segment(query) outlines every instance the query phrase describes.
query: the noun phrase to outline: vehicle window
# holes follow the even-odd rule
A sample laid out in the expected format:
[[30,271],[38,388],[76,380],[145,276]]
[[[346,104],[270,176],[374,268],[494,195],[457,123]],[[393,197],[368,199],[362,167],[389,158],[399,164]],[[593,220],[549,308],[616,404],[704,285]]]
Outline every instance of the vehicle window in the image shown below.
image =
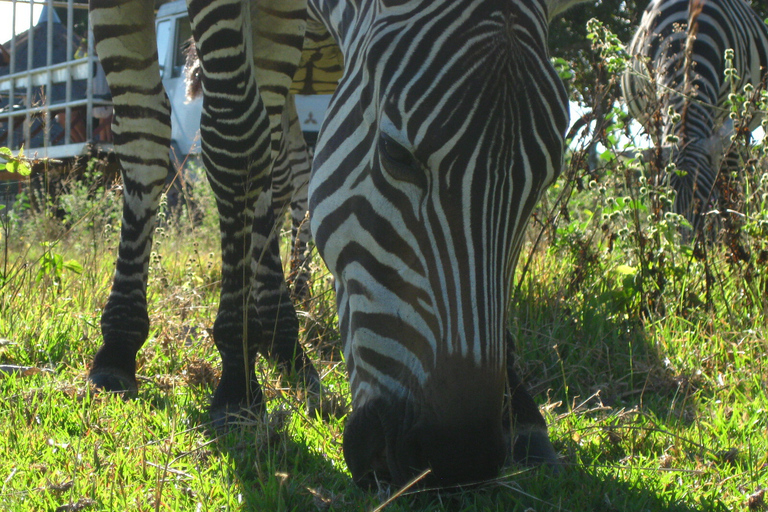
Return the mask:
[[174,56],[172,77],[178,77],[182,75],[186,58],[184,54],[184,50],[187,46],[189,40],[191,36],[191,28],[188,17],[184,16],[177,19],[176,24],[176,32],[175,51]]
[[165,65],[167,61],[167,57],[171,34],[170,31],[171,27],[170,20],[162,20],[157,25],[157,40],[158,58],[161,72],[161,76],[164,76]]

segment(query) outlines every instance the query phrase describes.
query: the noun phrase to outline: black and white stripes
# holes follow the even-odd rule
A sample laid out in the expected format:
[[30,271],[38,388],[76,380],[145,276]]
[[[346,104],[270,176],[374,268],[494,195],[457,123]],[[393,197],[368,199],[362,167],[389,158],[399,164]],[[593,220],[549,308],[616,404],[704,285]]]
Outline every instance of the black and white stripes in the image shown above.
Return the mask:
[[[514,457],[529,462],[557,462],[542,416],[516,376],[506,328],[511,281],[527,219],[541,194],[559,173],[569,112],[565,91],[549,60],[546,42],[550,17],[577,0],[309,0],[190,0],[188,7],[203,71],[202,152],[219,210],[223,259],[221,302],[213,337],[223,359],[223,373],[212,404],[213,419],[225,420],[230,412],[262,401],[253,366],[257,351],[294,370],[314,390],[319,390],[319,377],[296,342],[296,316],[285,289],[274,237],[273,160],[281,148],[283,108],[288,92],[329,92],[334,77],[344,69],[319,137],[309,189],[312,231],[320,252],[335,278],[339,319],[354,408],[344,434],[344,453],[354,479],[363,482],[372,474],[401,483],[427,467],[438,485],[452,485],[494,477],[509,452],[509,417],[515,427]],[[89,379],[98,386],[112,390],[135,389],[135,356],[146,336],[146,267],[154,216],[167,165],[168,109],[157,74],[150,1],[132,0],[117,11],[92,3],[100,53],[116,98],[117,143],[124,166],[127,197],[118,273],[103,319],[105,343],[95,358]],[[123,84],[127,90],[145,84],[146,93],[121,95]],[[134,138],[151,149],[131,149]],[[127,58],[136,43],[136,59]]]
[[[222,251],[222,283],[220,309],[214,327],[214,338],[223,360],[222,378],[214,396],[211,413],[216,421],[224,421],[229,413],[261,402],[261,394],[253,367],[258,353],[269,355],[297,375],[315,391],[319,391],[319,378],[297,341],[297,321],[284,280],[278,253],[272,198],[272,162],[280,147],[283,104],[299,61],[306,23],[306,2],[290,0],[245,2],[241,0],[201,1],[189,1],[190,19],[202,66],[203,111],[201,122],[202,155],[219,210]],[[123,167],[126,199],[118,262],[113,288],[101,319],[104,343],[94,359],[89,378],[95,386],[109,390],[136,391],[135,356],[147,336],[146,274],[155,215],[169,162],[170,121],[168,103],[160,81],[155,43],[153,3],[141,0],[124,1],[91,2],[91,18],[97,45],[115,101],[115,145]]]
[[[635,60],[623,77],[622,86],[630,112],[654,135],[651,118],[654,98],[661,98],[662,131],[653,142],[672,148],[672,159],[678,171],[669,176],[670,183],[677,193],[674,208],[676,212],[684,215],[696,226],[700,226],[705,213],[717,204],[717,193],[713,188],[723,160],[733,128],[725,103],[733,88],[739,93],[747,83],[757,86],[763,83],[768,65],[768,29],[745,0],[653,0],[646,9],[639,28],[628,49]],[[727,49],[733,50],[733,62],[738,78],[733,84],[723,76],[726,66],[724,55]]]
[[116,151],[123,166],[124,202],[121,237],[112,289],[100,321],[105,344],[94,359],[90,380],[98,386],[113,390],[136,391],[135,368],[135,355],[149,333],[146,296],[147,272],[157,209],[169,167],[170,121],[170,106],[160,79],[154,30],[153,0],[95,0],[90,3],[91,21],[96,42],[96,49],[109,80],[115,113],[113,129]]
[[[346,67],[319,138],[310,185],[311,225],[317,248],[336,279],[338,311],[354,407],[345,436],[345,454],[354,478],[363,480],[370,471],[404,482],[418,469],[431,466],[438,481],[446,483],[494,475],[504,458],[501,412],[507,371],[506,321],[511,278],[528,216],[543,190],[559,173],[568,113],[565,92],[549,61],[546,45],[548,15],[545,1],[511,2],[473,0],[356,2],[343,0],[310,2],[311,10],[339,41]],[[520,428],[539,435],[519,457],[554,458],[542,418],[534,408],[531,421],[518,420]],[[516,402],[512,412],[525,416]]]

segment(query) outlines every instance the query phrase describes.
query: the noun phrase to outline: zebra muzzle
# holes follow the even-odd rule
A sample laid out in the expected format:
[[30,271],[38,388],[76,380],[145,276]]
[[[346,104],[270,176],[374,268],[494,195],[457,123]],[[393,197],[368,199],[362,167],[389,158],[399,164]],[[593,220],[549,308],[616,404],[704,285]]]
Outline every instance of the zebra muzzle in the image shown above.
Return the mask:
[[364,487],[373,487],[377,481],[386,481],[396,485],[402,485],[427,469],[431,470],[419,484],[432,487],[448,487],[479,483],[496,476],[505,460],[507,451],[505,446],[500,414],[482,415],[459,419],[436,415],[405,401],[396,404],[382,399],[367,401],[353,412],[348,421],[344,435],[344,454],[349,468],[356,483]]

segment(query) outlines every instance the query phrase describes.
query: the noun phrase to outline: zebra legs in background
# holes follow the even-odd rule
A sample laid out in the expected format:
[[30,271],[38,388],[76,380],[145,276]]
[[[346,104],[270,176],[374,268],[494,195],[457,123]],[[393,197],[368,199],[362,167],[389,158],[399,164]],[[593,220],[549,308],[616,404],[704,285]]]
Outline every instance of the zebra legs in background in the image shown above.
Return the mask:
[[[272,358],[285,370],[292,374],[296,373],[303,384],[308,386],[308,390],[316,394],[320,393],[320,381],[316,371],[297,342],[298,336],[298,321],[291,294],[286,286],[280,254],[279,236],[284,217],[282,208],[276,213],[273,187],[268,185],[255,204],[255,221],[253,225],[253,256],[251,260],[251,267],[254,277],[254,283],[251,293],[251,303],[255,304],[261,321],[262,341],[259,350],[264,355]],[[293,247],[298,247],[295,240]]]
[[92,364],[89,379],[96,387],[112,391],[137,392],[135,357],[149,333],[146,293],[149,260],[157,210],[169,167],[170,123],[170,106],[160,80],[154,29],[153,0],[130,0],[124,1],[94,0],[90,2],[91,20],[98,53],[112,91],[115,115],[113,128],[115,148],[123,167],[124,203],[120,243],[112,289],[102,315],[101,324],[104,341]]
[[[303,222],[307,211],[307,183],[309,178],[310,164],[307,148],[299,124],[293,96],[288,94],[281,124],[283,134],[273,168],[264,189],[256,203],[253,230],[251,269],[254,277],[250,301],[255,304],[261,324],[262,338],[260,352],[273,359],[285,370],[292,374],[297,373],[303,384],[309,384],[309,391],[320,393],[319,377],[304,353],[296,342],[298,338],[298,321],[292,298],[305,299],[308,293],[307,282],[309,278],[304,256],[310,235],[308,224]],[[292,271],[296,270],[292,294],[286,286],[279,245],[279,238],[288,203],[292,206],[293,236],[291,258]]]
[[276,231],[280,228],[286,209],[290,207],[292,224],[292,239],[290,259],[289,280],[292,295],[295,300],[302,302],[309,298],[309,275],[307,251],[311,236],[308,218],[307,190],[311,168],[311,158],[300,125],[293,95],[288,95],[282,121],[283,136],[279,153],[273,168],[272,179],[273,206],[277,222]]
[[[222,378],[214,394],[211,415],[218,422],[239,408],[262,405],[262,394],[254,372],[258,352],[276,359],[281,366],[297,371],[312,390],[319,390],[319,377],[297,342],[297,324],[293,308],[285,305],[286,291],[280,267],[266,254],[277,247],[277,239],[271,235],[274,224],[270,190],[273,146],[280,139],[271,130],[268,110],[260,95],[252,62],[244,56],[252,55],[249,4],[235,0],[210,11],[206,2],[192,2],[189,6],[194,35],[205,56],[202,60],[204,97],[201,131],[203,159],[219,210],[222,244],[222,285],[220,307],[214,326],[214,340],[223,360]],[[123,167],[125,205],[119,254],[112,292],[102,317],[104,344],[95,357],[88,379],[98,388],[109,391],[137,391],[135,355],[146,339],[149,329],[146,295],[148,265],[157,208],[168,170],[170,138],[170,108],[160,80],[154,26],[153,4],[150,0],[98,1],[91,2],[92,20],[97,46],[113,94],[115,109],[115,146]],[[278,303],[279,316],[263,330],[258,311],[271,301]],[[276,118],[281,108],[278,99],[270,98]],[[222,47],[234,50],[222,54]],[[255,278],[266,280],[257,284]]]
[[[307,215],[307,190],[311,166],[311,159],[298,117],[294,94],[288,94],[285,99],[285,105],[280,122],[280,126],[283,136],[280,140],[273,167],[271,192],[273,196],[272,202],[276,224],[274,229],[280,231],[286,208],[291,207],[292,227],[292,243],[289,280],[291,284],[291,293],[295,300],[306,301],[309,293],[308,285],[309,277],[306,250],[311,237]],[[194,40],[190,38],[186,53],[186,61],[185,70],[188,99],[193,99],[202,94],[200,64]],[[279,254],[273,251],[273,256],[279,259]]]
[[[271,200],[272,133],[267,109],[257,87],[255,69],[247,56],[252,55],[249,19],[242,11],[248,4],[235,0],[222,9],[208,10],[203,2],[189,2],[189,11],[193,34],[201,57],[204,96],[201,123],[202,155],[219,209],[222,240],[222,287],[219,313],[214,325],[214,339],[222,357],[222,377],[213,399],[211,414],[215,420],[223,420],[228,412],[261,402],[261,393],[255,378],[254,365],[257,352],[274,358],[280,365],[297,371],[301,379],[314,390],[319,390],[319,378],[297,341],[298,324],[284,281],[280,261]],[[240,58],[221,57],[216,51],[225,47]],[[228,15],[228,19],[213,18]]]

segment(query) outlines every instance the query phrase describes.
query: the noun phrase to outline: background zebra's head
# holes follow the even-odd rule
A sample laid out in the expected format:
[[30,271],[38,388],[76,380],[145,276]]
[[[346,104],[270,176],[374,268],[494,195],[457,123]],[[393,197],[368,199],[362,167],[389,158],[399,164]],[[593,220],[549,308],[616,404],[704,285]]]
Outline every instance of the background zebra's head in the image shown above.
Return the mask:
[[401,483],[428,466],[439,484],[474,481],[495,475],[507,456],[501,419],[506,373],[505,337],[510,283],[527,219],[544,189],[559,172],[568,113],[564,88],[549,61],[546,47],[547,9],[544,1],[456,0],[449,1],[368,2],[346,12],[327,14],[345,57],[345,74],[332,101],[318,143],[310,189],[313,234],[321,254],[336,280],[340,326],[355,408],[345,430],[344,451],[353,477],[358,481],[371,471]]
[[705,216],[723,209],[718,182],[720,177],[739,172],[741,157],[731,139],[732,135],[746,136],[759,125],[762,116],[743,117],[738,127],[734,125],[740,96],[754,100],[753,92],[765,87],[768,64],[768,29],[763,21],[745,0],[704,0],[693,2],[686,0],[654,0],[646,8],[639,27],[627,49],[633,60],[622,78],[622,89],[630,114],[644,126],[662,158],[658,160],[668,170],[660,176],[676,193],[673,209],[676,213],[684,215],[697,230],[705,225]]
[[723,152],[726,148],[726,143],[732,129],[732,123],[716,131],[715,135],[707,138],[683,140],[676,146],[662,146],[662,159],[665,154],[669,154],[668,161],[676,164],[669,171],[669,184],[676,192],[673,210],[685,216],[691,225],[695,228],[701,228],[706,214],[717,206],[717,192],[715,188],[715,183],[723,158]]

